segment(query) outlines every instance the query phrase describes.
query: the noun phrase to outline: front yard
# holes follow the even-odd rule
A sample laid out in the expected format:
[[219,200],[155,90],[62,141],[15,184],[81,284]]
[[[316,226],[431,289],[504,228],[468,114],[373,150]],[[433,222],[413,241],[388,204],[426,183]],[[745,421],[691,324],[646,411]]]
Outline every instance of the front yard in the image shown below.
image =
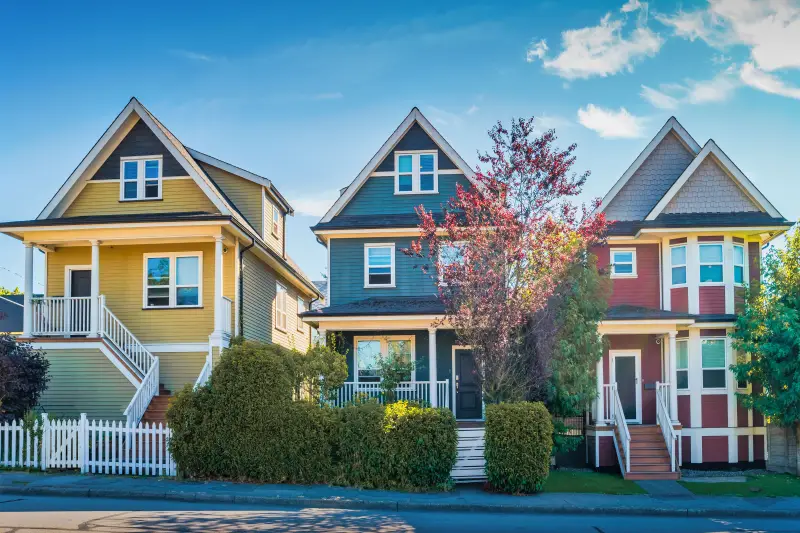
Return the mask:
[[625,480],[619,475],[594,472],[553,470],[546,481],[543,492],[558,493],[590,493],[614,495],[625,495],[646,494],[646,492],[633,481]]
[[687,478],[679,482],[694,494],[702,496],[731,496],[754,497],[800,497],[800,478],[786,474],[765,474],[763,475],[748,475],[745,482],[718,482],[712,483],[692,482]]

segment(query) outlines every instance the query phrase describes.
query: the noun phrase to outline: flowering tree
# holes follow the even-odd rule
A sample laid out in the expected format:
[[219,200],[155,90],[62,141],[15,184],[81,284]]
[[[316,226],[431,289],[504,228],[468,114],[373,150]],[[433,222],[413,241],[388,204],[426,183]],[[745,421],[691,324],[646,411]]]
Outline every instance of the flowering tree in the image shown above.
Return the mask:
[[426,258],[440,281],[440,297],[446,308],[445,320],[454,327],[460,342],[473,347],[478,377],[482,384],[486,401],[495,402],[524,398],[528,390],[541,386],[542,372],[530,368],[521,330],[531,316],[545,306],[576,255],[602,240],[606,224],[603,214],[593,215],[590,208],[573,206],[569,199],[579,194],[588,176],[573,172],[575,144],[562,151],[555,147],[556,136],[554,129],[534,138],[533,118],[515,120],[509,130],[499,123],[489,131],[494,149],[478,158],[487,171],[479,169],[475,177],[478,186],[467,189],[459,186],[441,214],[418,207],[420,236],[405,253]]

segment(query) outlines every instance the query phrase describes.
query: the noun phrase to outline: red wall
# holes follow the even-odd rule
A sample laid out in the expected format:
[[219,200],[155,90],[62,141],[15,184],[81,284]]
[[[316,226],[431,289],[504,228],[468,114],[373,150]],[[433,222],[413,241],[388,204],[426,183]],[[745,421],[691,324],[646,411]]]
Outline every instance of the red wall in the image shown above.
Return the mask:
[[[642,378],[640,382],[642,402],[642,424],[656,424],[656,390],[645,390],[644,383],[653,384],[661,379],[661,352],[660,345],[656,343],[656,335],[609,335],[609,350],[629,350],[636,349],[641,351],[641,368]],[[608,350],[604,354],[604,382],[609,383],[610,378],[609,357]]]
[[748,409],[743,406],[740,401],[737,400],[737,427],[749,427],[748,414]]
[[749,440],[748,436],[744,435],[739,435],[737,441],[738,439],[738,460],[741,462],[749,462]]
[[688,287],[681,287],[677,288],[671,288],[671,310],[675,312],[688,312]]
[[702,436],[702,462],[728,462],[728,436]]
[[764,446],[765,447],[765,435],[753,435],[754,447],[753,445],[754,453],[754,460],[765,460]]
[[610,248],[636,248],[637,278],[620,278],[612,279],[612,294],[609,301],[609,306],[630,305],[656,309],[660,308],[659,254],[659,246],[655,244],[642,244],[627,246],[610,246],[595,247],[594,252],[598,258],[598,268],[607,268],[610,261]]
[[748,243],[749,273],[749,280],[751,284],[760,281],[760,263],[761,251],[759,243],[752,243]]
[[725,286],[701,286],[699,289],[699,308],[700,314],[725,314]]
[[683,427],[690,428],[691,426],[691,403],[689,395],[678,395],[678,417],[679,421]]
[[613,437],[600,436],[599,439],[599,463],[601,467],[606,466],[613,466],[617,464],[617,459],[613,441]]
[[715,394],[713,395],[704,395],[701,397],[702,419],[702,428],[728,428],[727,395],[721,394]]
[[686,435],[681,435],[681,443],[682,449],[681,448],[682,465],[688,465],[691,461],[691,452],[692,454],[691,446],[691,437]]

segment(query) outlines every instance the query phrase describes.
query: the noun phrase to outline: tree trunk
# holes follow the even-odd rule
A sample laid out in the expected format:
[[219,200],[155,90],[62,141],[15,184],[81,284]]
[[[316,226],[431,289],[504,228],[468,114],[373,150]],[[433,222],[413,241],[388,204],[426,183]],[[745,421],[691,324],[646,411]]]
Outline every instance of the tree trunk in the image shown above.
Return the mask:
[[795,440],[796,470],[796,475],[800,478],[800,422],[795,422],[794,425]]

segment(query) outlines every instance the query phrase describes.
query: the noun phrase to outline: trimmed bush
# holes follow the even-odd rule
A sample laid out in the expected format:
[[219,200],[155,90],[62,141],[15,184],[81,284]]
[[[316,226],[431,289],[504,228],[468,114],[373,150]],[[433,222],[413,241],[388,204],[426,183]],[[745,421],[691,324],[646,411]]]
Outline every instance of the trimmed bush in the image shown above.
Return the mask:
[[488,482],[494,489],[510,493],[533,493],[541,490],[549,474],[550,460],[553,443],[553,427],[550,414],[542,402],[521,402],[487,405],[486,410],[485,456]]

